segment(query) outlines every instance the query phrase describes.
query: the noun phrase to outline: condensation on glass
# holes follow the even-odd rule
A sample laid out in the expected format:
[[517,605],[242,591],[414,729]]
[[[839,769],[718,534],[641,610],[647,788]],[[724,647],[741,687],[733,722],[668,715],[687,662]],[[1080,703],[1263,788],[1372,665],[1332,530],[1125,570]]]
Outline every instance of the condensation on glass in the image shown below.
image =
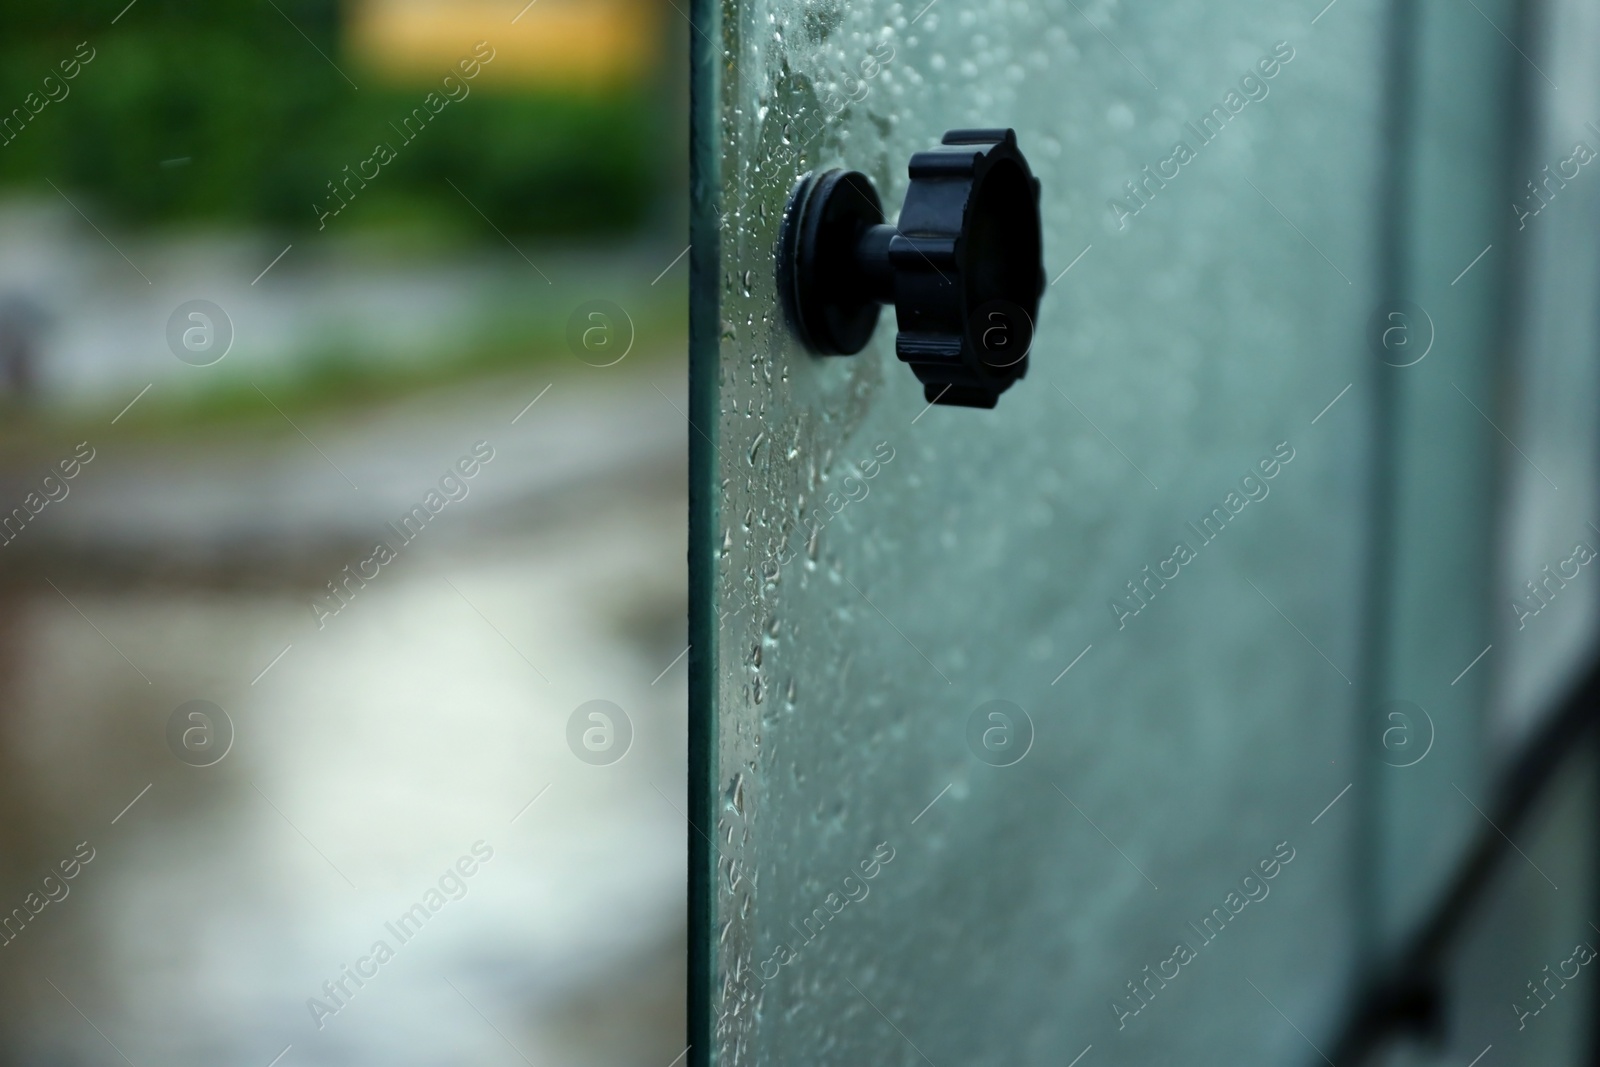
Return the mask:
[[[1362,573],[1367,561],[1371,356],[1357,344],[1376,299],[1381,84],[1349,75],[1382,53],[1380,16],[1346,5],[1322,19],[1250,2],[1211,12],[1062,3],[725,3],[708,22],[722,54],[700,100],[721,156],[696,162],[716,185],[717,305],[714,572],[715,663],[710,987],[714,1062],[1068,1062],[1092,1042],[1099,1063],[1141,1063],[1183,1047],[1245,1062],[1286,1062],[1306,1050],[1286,1017],[1312,1035],[1329,1031],[1349,989],[1357,942],[1356,830],[1364,799],[1343,792],[1361,777]],[[838,164],[867,172],[896,212],[909,156],[954,127],[1012,125],[1043,184],[1048,278],[1030,374],[990,412],[931,407],[893,353],[891,316],[858,358],[815,359],[790,340],[774,297],[773,252],[788,189],[805,170]]]
[[[698,710],[709,745],[699,810],[708,816],[707,1061],[739,1065],[795,1062],[1068,1063],[1092,1043],[1096,1063],[1145,1064],[1182,1052],[1215,1062],[1297,1062],[1336,1030],[1362,967],[1404,941],[1456,870],[1496,769],[1487,754],[1557,691],[1573,647],[1472,660],[1506,628],[1488,611],[1505,575],[1553,551],[1528,532],[1588,514],[1586,489],[1556,503],[1511,458],[1493,418],[1505,414],[1525,431],[1542,474],[1591,483],[1594,457],[1544,424],[1537,400],[1496,393],[1511,341],[1533,383],[1566,380],[1573,359],[1592,359],[1594,324],[1560,325],[1594,266],[1560,227],[1503,256],[1471,257],[1512,232],[1505,210],[1518,56],[1494,30],[1513,21],[1510,5],[1335,6],[1136,9],[1114,3],[728,2],[699,6],[711,46],[699,80],[700,262],[698,359],[708,465],[701,644],[712,680]],[[892,311],[860,357],[817,359],[792,341],[774,295],[773,256],[788,190],[806,170],[840,165],[866,172],[896,214],[910,156],[952,128],[1012,126],[1042,183],[1047,278],[1030,373],[990,412],[932,407],[894,353]],[[1587,427],[1592,382],[1550,403],[1558,424]],[[1541,263],[1519,319],[1504,296],[1524,256]],[[1553,152],[1574,135],[1576,116],[1554,106],[1537,142]],[[1499,487],[1523,515],[1507,527]]]

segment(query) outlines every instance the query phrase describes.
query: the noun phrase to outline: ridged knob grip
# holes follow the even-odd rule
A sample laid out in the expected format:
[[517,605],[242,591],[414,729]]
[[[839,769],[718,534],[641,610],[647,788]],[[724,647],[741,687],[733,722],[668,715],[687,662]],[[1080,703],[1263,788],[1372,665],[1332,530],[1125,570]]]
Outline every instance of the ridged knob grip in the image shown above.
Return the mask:
[[778,255],[779,289],[791,327],[810,350],[820,355],[854,355],[870,341],[882,304],[894,304],[897,320],[896,355],[918,375],[928,402],[992,409],[1000,394],[1025,375],[1044,278],[1038,183],[1018,147],[1013,129],[948,131],[939,146],[913,154],[908,167],[910,182],[898,222],[887,224],[874,184],[861,172],[834,169],[805,175],[794,188],[784,220]]

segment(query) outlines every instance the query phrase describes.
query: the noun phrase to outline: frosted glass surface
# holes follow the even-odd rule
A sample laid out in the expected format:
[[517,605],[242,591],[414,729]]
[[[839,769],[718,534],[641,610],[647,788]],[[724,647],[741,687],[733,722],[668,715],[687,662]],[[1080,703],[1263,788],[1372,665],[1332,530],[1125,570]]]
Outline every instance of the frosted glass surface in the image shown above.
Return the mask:
[[1419,0],[1407,53],[1411,118],[1401,139],[1407,158],[1402,203],[1404,291],[1427,311],[1431,352],[1415,365],[1387,370],[1394,393],[1393,491],[1381,692],[1427,710],[1433,746],[1424,762],[1381,773],[1378,819],[1380,937],[1391,943],[1434,906],[1468,839],[1486,826],[1462,794],[1479,803],[1542,718],[1557,706],[1593,648],[1598,584],[1576,546],[1600,551],[1600,532],[1593,528],[1596,480],[1597,326],[1592,304],[1600,279],[1600,246],[1593,240],[1600,184],[1590,180],[1600,135],[1585,124],[1600,111],[1600,69],[1582,41],[1596,30],[1597,9],[1581,0],[1554,0],[1513,48],[1497,27],[1517,26],[1517,6],[1502,0],[1463,5],[1447,0]]
[[1600,584],[1589,565],[1572,563],[1579,543],[1600,552],[1600,533],[1594,526],[1600,455],[1595,413],[1600,407],[1600,320],[1593,311],[1600,284],[1600,180],[1589,180],[1599,158],[1580,164],[1588,152],[1600,153],[1600,64],[1584,42],[1600,36],[1600,7],[1574,0],[1549,3],[1533,55],[1560,92],[1535,72],[1524,75],[1539,121],[1511,185],[1517,211],[1510,226],[1513,247],[1527,258],[1520,296],[1525,316],[1515,349],[1518,389],[1507,391],[1500,424],[1522,451],[1508,456],[1506,493],[1511,524],[1495,587],[1496,642],[1507,652],[1498,675],[1495,733],[1500,740],[1519,740],[1568,689],[1595,643]]
[[[694,9],[720,58],[700,73],[700,264],[716,263],[714,337],[702,302],[697,357],[715,520],[694,549],[709,554],[710,625],[697,638],[716,680],[700,719],[709,733],[708,789],[710,1046],[692,1055],[719,1064],[1067,1064],[1092,1044],[1086,1064],[1302,1063],[1333,1029],[1350,993],[1360,938],[1360,815],[1372,801],[1371,749],[1361,718],[1363,578],[1368,562],[1373,360],[1363,338],[1376,301],[1384,17],[1373,5],[1306,6],[1039,2],[807,3],[743,0]],[[904,198],[907,159],[954,127],[1013,126],[1042,183],[1047,277],[1031,372],[989,412],[925,406],[916,378],[894,358],[891,315],[859,357],[818,360],[792,342],[774,300],[773,251],[788,189],[809,168],[844,164],[871,175],[892,214]],[[1233,100],[1240,111],[1143,203],[1124,188],[1195,137],[1183,125]],[[1031,723],[1031,746],[1009,767],[979,760],[990,701],[1011,701]],[[1273,78],[1240,81],[1279,50]]]
[[[1517,25],[1513,7],[1424,2],[1418,42],[1419,92],[1426,100],[1413,187],[1416,295],[1438,318],[1439,364],[1412,378],[1405,453],[1395,599],[1403,605],[1392,677],[1433,709],[1440,730],[1429,760],[1390,778],[1381,824],[1385,834],[1382,893],[1388,927],[1400,929],[1431,908],[1466,835],[1485,833],[1485,821],[1456,795],[1457,784],[1480,796],[1565,697],[1593,649],[1598,585],[1576,545],[1600,548],[1595,528],[1597,369],[1594,294],[1600,286],[1600,249],[1595,240],[1600,190],[1576,146],[1599,150],[1600,68],[1587,44],[1600,30],[1600,9],[1584,0],[1551,0],[1512,50],[1489,23]],[[1567,764],[1525,826],[1508,830],[1517,844],[1466,921],[1467,931],[1441,971],[1448,1012],[1440,1042],[1406,1044],[1379,1061],[1391,1067],[1435,1067],[1480,1062],[1543,1067],[1593,1062],[1594,986],[1563,987],[1559,977],[1578,944],[1593,944],[1595,772],[1591,745]],[[1490,514],[1490,486],[1500,498],[1501,534],[1484,567],[1487,537],[1461,534],[1487,525],[1461,516]],[[1509,108],[1515,85],[1526,95],[1526,133],[1514,143]],[[1495,306],[1509,292],[1518,315],[1497,328]]]

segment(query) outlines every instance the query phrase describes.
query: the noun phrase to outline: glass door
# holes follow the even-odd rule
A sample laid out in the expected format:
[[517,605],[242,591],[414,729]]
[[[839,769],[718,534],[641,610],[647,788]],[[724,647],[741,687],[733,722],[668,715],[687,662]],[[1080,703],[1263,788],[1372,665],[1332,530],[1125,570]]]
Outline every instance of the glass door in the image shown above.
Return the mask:
[[[1352,1063],[1380,1049],[1387,1063],[1580,1062],[1585,1000],[1530,999],[1528,977],[1593,937],[1594,729],[1596,590],[1582,569],[1597,553],[1593,217],[1600,195],[1584,170],[1600,143],[1600,68],[1581,47],[1597,15],[1581,0],[1174,4],[705,0],[694,6],[691,438],[690,1039],[693,1062],[974,1064]],[[1044,265],[1038,314],[1004,312],[1028,358],[995,364],[986,294],[1031,266],[1027,239],[1003,248],[1026,199],[960,191],[993,145],[1013,139],[1038,181]],[[999,397],[957,388],[956,365],[1009,368]]]
[[[693,574],[691,1040],[699,1063],[1029,1063],[1304,1062],[1337,1026],[1366,958],[1373,846],[1362,827],[1376,798],[1369,615],[1383,484],[1376,479],[1385,334],[1374,311],[1395,297],[1386,244],[1388,11],[1373,4],[1126,7],[1108,3],[813,3],[731,0],[697,6],[691,570]],[[787,325],[773,270],[788,196],[801,174],[843,166],[868,176],[893,220],[908,190],[908,161],[953,129],[1010,127],[1040,184],[1046,278],[1026,375],[989,410],[935,403],[897,353],[893,308],[858,356],[813,356]]]

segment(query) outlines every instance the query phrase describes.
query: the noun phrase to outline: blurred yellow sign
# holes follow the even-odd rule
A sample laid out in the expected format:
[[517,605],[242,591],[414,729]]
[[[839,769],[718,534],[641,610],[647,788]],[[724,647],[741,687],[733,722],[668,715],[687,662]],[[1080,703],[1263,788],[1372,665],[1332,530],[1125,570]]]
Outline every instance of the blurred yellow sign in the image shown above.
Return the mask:
[[365,67],[382,77],[406,83],[433,78],[447,70],[477,42],[485,41],[496,51],[495,63],[483,72],[485,87],[562,87],[597,88],[641,80],[653,65],[661,46],[660,3],[652,0],[476,0],[349,0],[348,49]]

